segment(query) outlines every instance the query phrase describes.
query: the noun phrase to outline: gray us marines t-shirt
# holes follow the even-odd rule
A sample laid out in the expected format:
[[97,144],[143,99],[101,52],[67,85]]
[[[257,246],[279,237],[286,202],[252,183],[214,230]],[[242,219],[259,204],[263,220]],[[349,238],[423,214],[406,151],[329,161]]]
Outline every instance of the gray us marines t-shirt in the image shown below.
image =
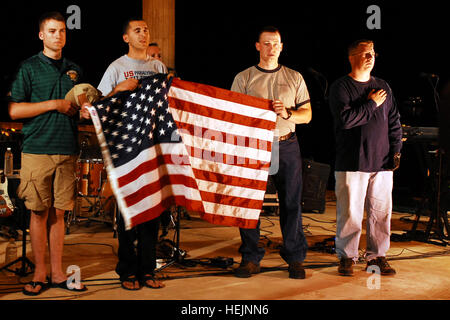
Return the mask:
[[138,60],[128,57],[128,55],[124,55],[111,63],[105,72],[97,88],[102,92],[103,96],[107,96],[120,82],[130,78],[141,79],[157,73],[168,73],[167,68],[160,60]]

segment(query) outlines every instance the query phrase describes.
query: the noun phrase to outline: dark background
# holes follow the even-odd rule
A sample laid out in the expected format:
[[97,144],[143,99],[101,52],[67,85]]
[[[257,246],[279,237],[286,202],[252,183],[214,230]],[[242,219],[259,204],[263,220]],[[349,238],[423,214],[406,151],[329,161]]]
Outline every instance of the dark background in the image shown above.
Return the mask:
[[[379,54],[373,74],[387,80],[394,92],[401,113],[403,125],[438,127],[438,114],[434,97],[449,80],[449,69],[448,36],[449,26],[445,3],[441,1],[285,1],[176,1],[176,66],[177,75],[185,80],[203,83],[229,89],[235,75],[246,68],[258,63],[258,55],[254,45],[258,30],[265,25],[274,25],[280,29],[284,46],[280,59],[281,63],[302,73],[305,79],[312,98],[313,118],[311,124],[298,126],[297,132],[304,157],[333,165],[334,151],[332,123],[327,102],[328,87],[337,78],[349,72],[346,50],[349,43],[356,39],[367,38],[375,41],[375,49]],[[69,30],[64,55],[79,64],[84,70],[84,81],[97,86],[108,64],[128,51],[121,38],[121,24],[126,17],[142,15],[142,2],[135,0],[123,2],[99,1],[62,1],[31,2],[13,1],[0,3],[0,29],[2,42],[0,76],[0,121],[10,121],[7,111],[6,96],[15,72],[21,61],[42,50],[42,44],[38,37],[37,20],[44,11],[58,10],[67,17],[66,8],[75,3],[81,7],[81,30]],[[423,188],[423,172],[417,166],[417,154],[406,144],[403,151],[402,166],[397,173],[396,188],[411,193],[421,193]],[[366,12],[368,5],[378,5],[381,10],[381,30],[369,30],[365,24],[370,15]],[[333,182],[331,176],[330,189]]]

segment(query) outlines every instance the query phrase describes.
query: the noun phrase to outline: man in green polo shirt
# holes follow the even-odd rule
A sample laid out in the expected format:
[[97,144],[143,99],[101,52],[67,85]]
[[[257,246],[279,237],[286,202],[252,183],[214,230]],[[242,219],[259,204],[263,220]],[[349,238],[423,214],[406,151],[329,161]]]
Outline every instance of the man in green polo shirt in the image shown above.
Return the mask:
[[25,200],[26,207],[31,211],[30,226],[30,234],[32,249],[35,260],[35,269],[33,280],[25,285],[23,293],[27,295],[38,295],[50,285],[45,283],[47,270],[45,262],[46,245],[48,239],[51,269],[50,284],[55,287],[76,291],[83,291],[87,288],[81,284],[67,284],[67,277],[62,268],[62,257],[64,237],[64,212],[73,209],[75,194],[76,165],[78,150],[77,116],[79,107],[64,99],[67,92],[78,82],[80,75],[80,68],[72,62],[62,57],[62,50],[66,42],[66,27],[64,18],[60,13],[52,12],[43,15],[39,21],[39,37],[43,42],[43,51],[24,61],[21,65],[11,87],[9,114],[12,119],[22,119],[24,137],[20,177],[21,181],[18,191],[18,196]]

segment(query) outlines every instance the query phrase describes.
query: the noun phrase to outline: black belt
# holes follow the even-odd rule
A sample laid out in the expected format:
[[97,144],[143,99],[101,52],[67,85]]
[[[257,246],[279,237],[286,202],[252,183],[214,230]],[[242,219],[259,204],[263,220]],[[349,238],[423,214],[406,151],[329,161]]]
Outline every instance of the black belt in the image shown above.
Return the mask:
[[283,141],[287,140],[293,136],[294,134],[294,132],[291,132],[287,134],[282,136],[278,137],[278,141]]

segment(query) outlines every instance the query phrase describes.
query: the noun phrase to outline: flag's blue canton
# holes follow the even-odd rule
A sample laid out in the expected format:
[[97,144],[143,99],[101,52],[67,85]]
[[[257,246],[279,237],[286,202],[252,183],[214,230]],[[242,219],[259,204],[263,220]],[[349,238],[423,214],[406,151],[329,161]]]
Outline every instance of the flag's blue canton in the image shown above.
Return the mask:
[[146,149],[156,144],[164,142],[179,142],[179,136],[177,135],[176,126],[168,107],[168,98],[167,96],[171,81],[167,79],[167,74],[156,74],[156,75],[142,79],[139,88],[132,92],[128,91],[119,93],[95,104],[105,137],[114,166],[117,167],[126,163],[137,156],[141,150]]

